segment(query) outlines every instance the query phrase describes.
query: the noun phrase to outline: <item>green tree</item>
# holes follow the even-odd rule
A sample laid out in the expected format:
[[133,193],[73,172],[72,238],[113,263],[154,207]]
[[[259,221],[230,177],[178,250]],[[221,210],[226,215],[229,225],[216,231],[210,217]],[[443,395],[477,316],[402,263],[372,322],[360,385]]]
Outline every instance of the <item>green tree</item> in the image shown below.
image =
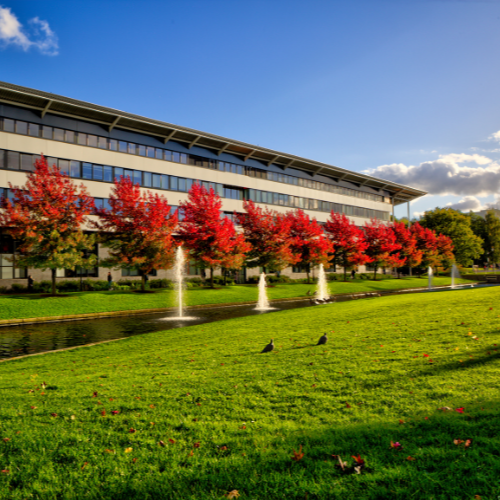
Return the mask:
[[496,263],[500,262],[500,219],[495,214],[493,210],[489,210],[484,218],[472,212],[468,214],[471,220],[471,227],[475,235],[483,239],[483,249],[486,257],[490,263]]
[[471,217],[451,208],[437,208],[426,212],[419,222],[422,226],[435,231],[436,234],[442,234],[450,238],[453,243],[455,257],[457,264],[464,266],[468,266],[472,265],[474,259],[479,258],[483,253],[483,239],[475,234],[471,226]]

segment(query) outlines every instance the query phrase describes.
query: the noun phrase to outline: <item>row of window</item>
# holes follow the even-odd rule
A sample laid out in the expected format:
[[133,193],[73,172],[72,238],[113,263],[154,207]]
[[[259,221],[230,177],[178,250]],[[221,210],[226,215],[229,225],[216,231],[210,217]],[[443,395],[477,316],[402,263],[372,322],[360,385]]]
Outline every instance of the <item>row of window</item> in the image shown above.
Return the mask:
[[0,130],[8,132],[87,146],[141,156],[168,161],[192,165],[210,169],[228,172],[290,184],[379,202],[385,201],[383,196],[329,184],[322,182],[264,170],[206,158],[138,144],[64,129],[30,123],[24,121],[5,118],[0,118]]
[[[338,213],[345,213],[346,215],[385,220],[389,220],[389,213],[381,211],[295,196],[251,189],[246,189],[210,182],[142,171],[95,164],[84,162],[48,157],[47,160],[50,165],[57,165],[60,170],[74,178],[80,178],[105,182],[110,182],[123,176],[142,186],[173,191],[188,192],[191,188],[193,183],[200,182],[208,191],[211,187],[222,198],[239,200],[248,199],[259,203],[326,212],[333,210]],[[0,150],[0,168],[30,171],[34,169],[34,162],[41,156],[9,151]]]

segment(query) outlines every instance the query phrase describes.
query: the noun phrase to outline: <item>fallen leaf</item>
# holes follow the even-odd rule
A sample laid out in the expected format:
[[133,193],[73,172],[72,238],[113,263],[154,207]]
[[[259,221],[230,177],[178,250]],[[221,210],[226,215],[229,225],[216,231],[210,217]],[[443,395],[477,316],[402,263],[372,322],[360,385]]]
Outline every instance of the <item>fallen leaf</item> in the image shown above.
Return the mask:
[[129,447],[125,449],[125,453],[129,453],[133,451],[133,448]]
[[133,428],[130,428],[129,431],[129,433],[134,433],[137,431]]
[[229,499],[238,498],[240,495],[238,491],[237,490],[233,490],[224,496]]
[[105,452],[110,454],[114,454],[116,452],[113,450],[109,449],[105,449]]
[[56,417],[58,416],[57,413],[51,413],[51,416],[55,418]]
[[455,410],[459,413],[463,414],[464,412],[464,407],[460,407],[462,408],[458,408]]
[[409,456],[406,458],[406,460],[411,461],[417,460],[413,457]]
[[399,450],[403,448],[401,444],[398,442],[394,442],[391,440],[390,444],[391,448],[397,449]]
[[85,470],[84,469],[88,464],[88,462],[84,462],[83,467],[82,465],[81,470]]
[[4,438],[3,439],[4,442],[8,442],[12,439],[10,438],[6,438],[8,437]]
[[160,440],[158,443],[160,446],[164,447],[167,445],[162,441]]
[[10,474],[10,470],[9,469],[5,469],[0,471],[2,472],[0,473],[5,474]]
[[114,415],[121,413],[117,410],[110,412]]
[[200,442],[197,442],[193,444],[194,448],[199,448],[200,446]]
[[302,446],[301,444],[298,452],[294,450],[293,451],[293,456],[291,457],[292,459],[293,460],[298,462],[299,461],[304,457],[304,453],[302,451]]
[[171,444],[175,444],[176,442],[174,439],[170,438],[169,441]]

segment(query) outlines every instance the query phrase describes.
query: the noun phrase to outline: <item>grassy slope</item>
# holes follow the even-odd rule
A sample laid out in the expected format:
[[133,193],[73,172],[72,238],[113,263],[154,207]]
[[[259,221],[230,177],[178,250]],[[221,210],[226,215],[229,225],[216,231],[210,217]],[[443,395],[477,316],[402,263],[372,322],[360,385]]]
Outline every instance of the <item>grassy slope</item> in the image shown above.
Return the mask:
[[[11,471],[0,475],[0,498],[117,499],[218,499],[235,488],[243,499],[380,499],[384,498],[441,499],[496,499],[500,492],[498,477],[500,458],[499,418],[500,360],[500,289],[491,288],[407,296],[398,296],[327,305],[160,332],[93,347],[0,363],[2,402],[0,410],[0,437],[11,441],[0,443],[0,469]],[[351,455],[360,453],[369,466],[361,475],[341,473],[332,454],[352,463]],[[335,330],[326,346],[313,346],[321,332]],[[277,348],[271,355],[258,352],[274,336]],[[296,463],[290,457],[302,444],[305,457]],[[474,440],[468,449],[453,444],[453,439]],[[438,411],[442,407],[464,408],[464,413]],[[390,440],[400,442],[404,448],[401,452],[390,448]]]
[[[0,319],[43,317],[102,312],[170,307],[174,305],[175,301],[174,291],[164,291],[153,294],[138,294],[131,292],[104,292],[70,293],[68,297],[60,298],[49,297],[41,298],[37,295],[0,296]],[[257,300],[257,287],[233,286],[216,290],[198,289],[187,290],[187,296],[188,306],[211,304],[233,303]],[[388,279],[375,282],[360,280],[353,282],[331,282],[331,293],[352,293],[376,290],[391,290],[426,286],[426,279],[412,278],[398,279]],[[296,284],[292,285],[281,284],[269,289],[269,299],[291,298],[305,296],[308,291],[314,292],[316,285]],[[434,282],[436,286],[450,283],[450,278],[435,278]]]

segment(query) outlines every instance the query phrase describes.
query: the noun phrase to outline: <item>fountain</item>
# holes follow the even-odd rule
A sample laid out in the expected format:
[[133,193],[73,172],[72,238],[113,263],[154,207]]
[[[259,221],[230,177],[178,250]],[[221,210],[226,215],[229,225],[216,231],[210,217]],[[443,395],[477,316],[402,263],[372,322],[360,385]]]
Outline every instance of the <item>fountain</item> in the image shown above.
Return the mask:
[[456,280],[460,279],[460,274],[456,265],[457,264],[453,264],[451,272],[451,289],[456,288]]
[[185,257],[184,252],[181,245],[179,246],[176,251],[174,269],[174,273],[175,289],[177,293],[177,297],[178,315],[174,317],[169,317],[163,319],[167,320],[193,320],[197,318],[192,317],[184,316],[184,279]]
[[326,273],[325,273],[323,264],[320,264],[316,294],[316,299],[320,301],[325,301],[329,299],[329,295],[328,286],[326,278]]
[[432,267],[429,266],[428,269],[428,288],[430,291],[433,287],[432,283],[433,277],[433,272]]
[[264,272],[261,272],[258,287],[258,301],[257,305],[256,310],[261,311],[269,310],[274,309],[269,305],[269,301],[267,297],[266,284],[266,276]]

